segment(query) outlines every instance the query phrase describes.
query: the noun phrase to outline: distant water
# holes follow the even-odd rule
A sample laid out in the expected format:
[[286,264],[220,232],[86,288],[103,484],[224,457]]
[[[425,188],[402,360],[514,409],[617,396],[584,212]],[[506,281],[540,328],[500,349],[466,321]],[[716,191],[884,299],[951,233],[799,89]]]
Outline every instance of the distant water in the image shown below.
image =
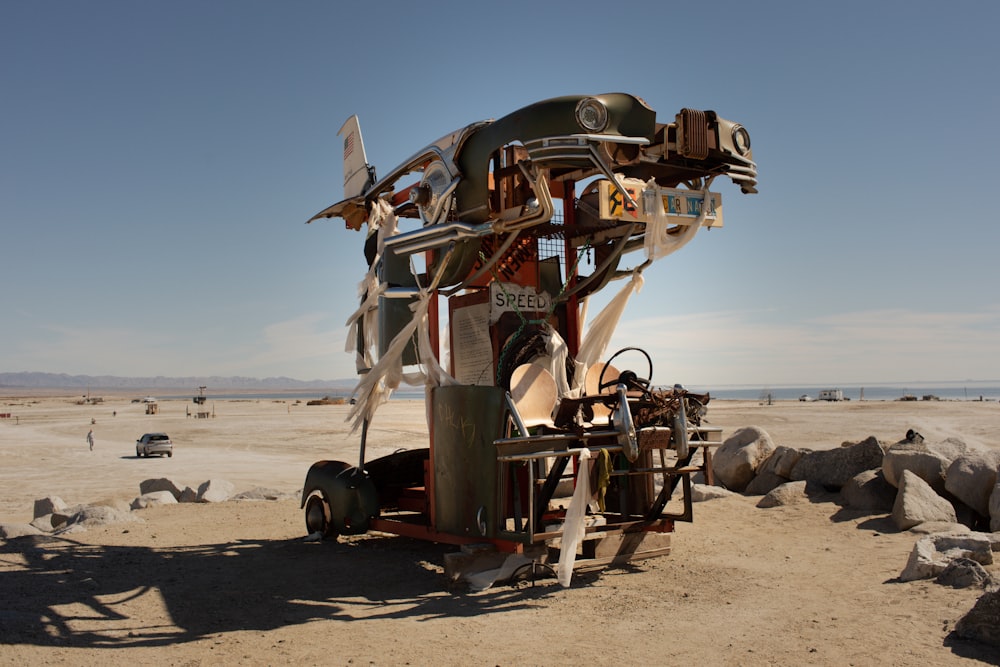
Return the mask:
[[821,390],[840,389],[843,393],[845,399],[854,400],[887,401],[897,400],[905,396],[913,396],[920,400],[927,396],[932,396],[942,400],[976,400],[995,401],[1000,400],[1000,386],[996,383],[921,383],[903,384],[890,384],[793,386],[751,386],[685,387],[690,390],[700,392],[707,391],[715,398],[727,400],[766,400],[769,395],[774,400],[796,400],[805,395],[816,400]]

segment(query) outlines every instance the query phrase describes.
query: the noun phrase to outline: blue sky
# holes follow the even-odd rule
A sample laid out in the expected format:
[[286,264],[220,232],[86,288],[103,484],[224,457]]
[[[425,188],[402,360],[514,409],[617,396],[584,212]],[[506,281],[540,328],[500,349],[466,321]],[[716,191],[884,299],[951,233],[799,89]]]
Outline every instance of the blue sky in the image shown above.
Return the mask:
[[421,2],[344,3],[322,2],[19,2],[0,0],[0,230],[0,370],[136,376],[231,375],[334,379],[354,376],[353,357],[343,352],[346,319],[356,306],[356,285],[363,275],[362,237],[335,220],[305,226],[306,219],[342,196],[339,127],[350,114],[359,114],[369,159],[383,174],[419,148],[451,130],[555,95],[623,91],[642,96],[663,120],[684,107],[711,109],[749,128],[760,175],[760,195],[744,196],[728,180],[714,186],[724,197],[726,228],[700,234],[688,247],[646,270],[644,289],[631,300],[613,346],[644,345],[656,361],[656,383],[768,385],[1000,379],[998,270],[1000,226],[992,195],[998,175],[1000,88],[996,83],[1000,2],[622,2]]

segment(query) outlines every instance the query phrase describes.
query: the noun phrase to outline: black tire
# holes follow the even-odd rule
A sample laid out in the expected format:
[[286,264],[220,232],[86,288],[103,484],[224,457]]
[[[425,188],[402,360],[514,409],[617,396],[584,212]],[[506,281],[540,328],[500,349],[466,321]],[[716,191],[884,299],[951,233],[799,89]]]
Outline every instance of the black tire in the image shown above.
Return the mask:
[[320,532],[324,538],[335,537],[336,533],[330,520],[330,513],[329,504],[320,492],[315,491],[307,499],[304,509],[304,516],[308,535],[318,532]]
[[172,457],[172,451],[168,451],[167,453],[167,457],[170,458]]
[[137,447],[136,452],[136,456],[137,458],[141,458],[141,452]]

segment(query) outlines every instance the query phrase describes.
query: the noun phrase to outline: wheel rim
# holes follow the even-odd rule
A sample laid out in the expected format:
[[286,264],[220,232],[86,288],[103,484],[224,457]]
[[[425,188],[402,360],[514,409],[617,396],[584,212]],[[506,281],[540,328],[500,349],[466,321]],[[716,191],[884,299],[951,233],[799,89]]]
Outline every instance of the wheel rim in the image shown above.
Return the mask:
[[309,534],[319,532],[326,536],[329,531],[329,524],[324,500],[319,494],[313,494],[307,501],[305,509],[305,517],[306,527]]

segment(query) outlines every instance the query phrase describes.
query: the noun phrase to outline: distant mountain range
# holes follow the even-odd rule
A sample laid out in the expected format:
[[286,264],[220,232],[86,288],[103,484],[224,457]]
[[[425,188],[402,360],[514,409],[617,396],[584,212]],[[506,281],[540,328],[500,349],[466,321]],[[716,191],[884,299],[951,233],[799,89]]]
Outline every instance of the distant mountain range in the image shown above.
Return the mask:
[[264,389],[272,390],[352,388],[358,382],[354,379],[304,381],[286,377],[257,378],[236,376],[166,377],[135,377],[75,375],[37,372],[0,372],[0,387],[23,388],[144,389],[182,389],[195,390],[203,385],[213,390],[226,389],[241,390]]

